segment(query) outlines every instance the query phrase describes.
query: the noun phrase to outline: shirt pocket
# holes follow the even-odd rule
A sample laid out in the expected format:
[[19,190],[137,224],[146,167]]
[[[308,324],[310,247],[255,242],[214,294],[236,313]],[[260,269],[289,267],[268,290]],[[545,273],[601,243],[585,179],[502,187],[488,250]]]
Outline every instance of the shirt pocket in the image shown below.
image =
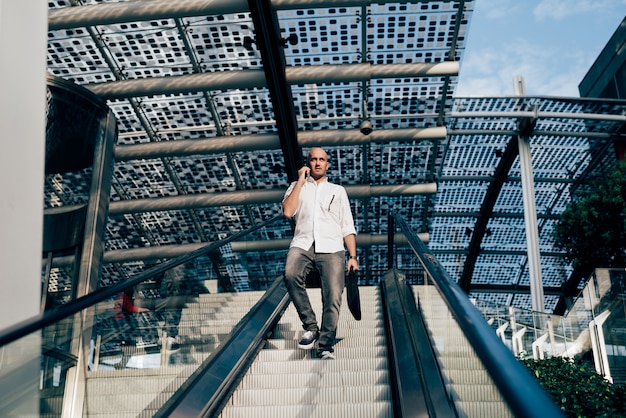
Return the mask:
[[331,194],[322,199],[321,204],[323,211],[331,216],[333,219],[338,220],[340,212],[340,197],[335,194]]

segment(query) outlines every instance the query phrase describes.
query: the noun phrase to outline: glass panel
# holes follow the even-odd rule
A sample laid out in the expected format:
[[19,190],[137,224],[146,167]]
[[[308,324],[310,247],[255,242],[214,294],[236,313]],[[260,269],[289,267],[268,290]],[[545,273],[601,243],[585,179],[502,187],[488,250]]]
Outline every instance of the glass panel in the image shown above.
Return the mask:
[[588,354],[593,349],[589,327],[593,320],[601,319],[608,360],[617,373],[626,375],[620,369],[626,369],[624,358],[626,354],[626,341],[623,323],[626,316],[626,308],[623,297],[626,286],[626,271],[620,270],[598,269],[588,281],[565,316],[560,316],[499,305],[482,300],[471,300],[482,313],[497,334],[516,356],[532,357],[536,359],[552,356],[580,357]]
[[[626,271],[622,269],[618,270],[616,269],[605,272],[597,272],[596,277],[602,275],[606,286],[603,287],[603,297],[598,304],[596,308],[603,308],[607,314],[606,319],[602,325],[602,334],[604,337],[604,350],[606,353],[606,363],[605,377],[609,378],[615,383],[622,383],[626,382],[626,305],[625,301],[626,291]],[[596,311],[596,315],[600,317],[600,313]]]
[[[38,416],[39,408],[38,402],[40,389],[47,390],[51,397],[55,396],[55,388],[59,385],[62,372],[67,363],[61,358],[54,358],[51,354],[48,358],[49,364],[49,374],[40,374],[40,361],[42,350],[42,331],[37,331],[0,348],[0,380],[1,384],[0,397],[0,410],[3,416]],[[56,346],[49,345],[43,350],[49,350],[52,354]],[[67,342],[63,337],[59,344]]]
[[[158,273],[159,267],[165,260],[156,260],[150,265],[139,262],[119,264],[125,269],[146,275],[146,280],[77,313],[0,348],[0,382],[4,383],[0,395],[0,409],[6,415],[61,417],[65,401],[77,410],[82,408],[82,414],[114,414],[118,416],[136,416],[145,411],[151,415],[214,353],[236,325],[262,296],[264,292],[282,273],[291,230],[286,219],[278,216],[272,223],[210,252]],[[101,282],[114,284],[120,280],[107,275],[111,268],[104,271]],[[272,233],[271,242],[282,244],[275,248],[268,248],[270,224]],[[76,399],[64,399],[66,393],[77,393]],[[82,343],[84,360],[76,356]],[[284,236],[276,237],[276,230],[284,231]]]

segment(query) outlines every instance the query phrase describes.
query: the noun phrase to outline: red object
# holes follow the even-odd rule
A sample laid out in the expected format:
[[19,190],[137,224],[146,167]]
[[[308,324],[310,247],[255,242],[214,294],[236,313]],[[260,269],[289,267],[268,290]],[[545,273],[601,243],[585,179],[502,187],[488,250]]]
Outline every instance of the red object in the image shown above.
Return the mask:
[[117,299],[114,306],[114,311],[116,314],[116,318],[120,317],[124,312],[129,313],[137,313],[149,311],[149,309],[135,306],[133,299],[130,295],[124,292]]

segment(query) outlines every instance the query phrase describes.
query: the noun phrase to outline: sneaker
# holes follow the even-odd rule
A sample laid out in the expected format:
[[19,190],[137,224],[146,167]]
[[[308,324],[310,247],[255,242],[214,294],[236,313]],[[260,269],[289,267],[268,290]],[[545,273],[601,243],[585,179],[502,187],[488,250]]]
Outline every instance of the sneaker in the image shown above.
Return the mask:
[[178,337],[167,337],[166,344],[166,350],[167,352],[171,352],[178,351],[180,348]]
[[298,343],[298,347],[302,349],[309,349],[313,348],[315,342],[319,337],[319,332],[313,331],[306,331],[302,336]]
[[335,358],[334,353],[333,353],[329,351],[322,351],[319,355],[319,359],[326,360],[334,360]]

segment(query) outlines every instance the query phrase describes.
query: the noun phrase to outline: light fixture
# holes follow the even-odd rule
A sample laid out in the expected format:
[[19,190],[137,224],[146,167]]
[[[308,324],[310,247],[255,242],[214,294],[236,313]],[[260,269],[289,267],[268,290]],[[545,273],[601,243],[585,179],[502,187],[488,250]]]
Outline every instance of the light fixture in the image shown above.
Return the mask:
[[244,36],[243,41],[243,47],[248,50],[251,51],[253,50],[253,46],[252,45],[256,42],[249,36]]
[[289,44],[293,46],[297,45],[299,40],[297,35],[292,33],[286,38],[281,39],[281,43],[283,47],[287,47],[288,45],[286,44]]
[[372,131],[373,130],[372,126],[372,122],[368,119],[364,119],[360,124],[360,132],[364,135],[369,135]]

